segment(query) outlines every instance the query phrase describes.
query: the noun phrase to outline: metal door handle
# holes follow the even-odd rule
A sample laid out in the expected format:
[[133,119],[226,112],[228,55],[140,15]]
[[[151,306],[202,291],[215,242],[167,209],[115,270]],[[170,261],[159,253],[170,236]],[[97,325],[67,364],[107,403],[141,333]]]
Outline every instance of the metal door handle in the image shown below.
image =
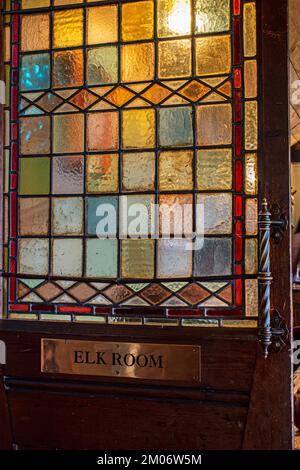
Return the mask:
[[263,349],[264,358],[267,358],[274,338],[276,338],[277,346],[281,344],[288,335],[288,331],[286,326],[280,316],[278,312],[275,312],[274,321],[274,328],[271,322],[271,290],[272,278],[270,260],[271,228],[275,229],[272,237],[277,244],[282,240],[285,231],[287,230],[288,224],[287,218],[282,214],[278,205],[276,205],[272,215],[269,209],[267,200],[265,198],[262,203],[262,209],[259,214],[258,220],[259,236],[259,273],[258,277],[259,289],[259,318],[258,333],[259,341]]

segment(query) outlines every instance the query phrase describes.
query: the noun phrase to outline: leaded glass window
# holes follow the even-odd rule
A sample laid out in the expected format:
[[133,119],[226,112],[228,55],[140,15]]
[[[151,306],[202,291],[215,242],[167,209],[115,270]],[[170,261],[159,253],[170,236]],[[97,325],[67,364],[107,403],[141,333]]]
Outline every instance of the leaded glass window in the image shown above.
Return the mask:
[[5,297],[6,312],[9,318],[67,320],[138,324],[233,325],[243,319],[245,325],[254,325],[257,314],[257,258],[258,134],[256,4],[252,0],[154,0],[120,1],[6,0],[5,27],[5,71],[7,88],[4,189],[5,232],[4,237]]

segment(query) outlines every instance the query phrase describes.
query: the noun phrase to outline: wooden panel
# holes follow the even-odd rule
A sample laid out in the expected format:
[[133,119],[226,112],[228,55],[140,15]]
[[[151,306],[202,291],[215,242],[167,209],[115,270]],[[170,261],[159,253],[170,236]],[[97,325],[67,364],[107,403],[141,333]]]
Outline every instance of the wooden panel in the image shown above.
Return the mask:
[[9,412],[9,408],[7,400],[7,397],[4,386],[3,371],[3,366],[0,365],[0,418],[1,422],[0,431],[0,450],[11,450],[13,442],[11,430],[11,425]]

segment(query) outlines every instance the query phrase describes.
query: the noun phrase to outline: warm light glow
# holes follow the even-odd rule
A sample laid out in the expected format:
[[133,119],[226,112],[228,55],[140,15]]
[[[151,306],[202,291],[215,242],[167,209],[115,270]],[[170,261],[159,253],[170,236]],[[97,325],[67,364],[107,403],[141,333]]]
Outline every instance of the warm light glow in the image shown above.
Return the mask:
[[175,3],[169,17],[168,21],[168,25],[170,29],[175,33],[181,35],[189,34],[191,29],[191,19],[190,2],[183,0],[179,0],[175,2]]
[[196,16],[196,30],[199,32],[206,32],[206,28],[208,23],[209,23],[209,19],[206,13],[198,13]]

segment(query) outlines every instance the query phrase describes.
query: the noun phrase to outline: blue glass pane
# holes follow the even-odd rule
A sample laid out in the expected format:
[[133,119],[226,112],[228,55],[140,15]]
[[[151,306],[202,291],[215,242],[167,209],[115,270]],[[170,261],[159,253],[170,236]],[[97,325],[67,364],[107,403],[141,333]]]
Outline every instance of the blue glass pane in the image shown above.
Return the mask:
[[171,147],[193,145],[193,134],[192,113],[192,109],[189,107],[176,107],[172,108],[164,108],[159,110],[159,142],[162,147]]
[[20,85],[22,91],[27,91],[40,90],[44,89],[49,88],[50,84],[50,56],[47,52],[42,54],[36,54],[23,56],[22,59]]
[[108,237],[112,236],[116,234],[117,227],[118,207],[118,197],[113,197],[105,196],[103,197],[92,197],[88,198],[87,203],[88,231],[88,235],[97,235],[101,237]]

